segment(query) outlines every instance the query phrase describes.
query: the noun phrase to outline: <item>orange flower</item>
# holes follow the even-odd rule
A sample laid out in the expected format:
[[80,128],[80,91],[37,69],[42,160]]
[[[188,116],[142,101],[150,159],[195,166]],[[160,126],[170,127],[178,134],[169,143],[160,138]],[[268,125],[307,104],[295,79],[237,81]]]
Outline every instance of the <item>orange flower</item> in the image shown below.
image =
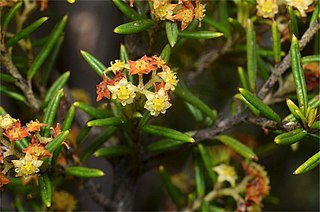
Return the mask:
[[31,144],[26,148],[21,151],[28,154],[29,154],[34,158],[50,157],[51,155],[51,153],[49,151],[45,149],[45,146],[39,143],[35,143],[34,140],[35,139],[31,139],[33,140],[32,144]]
[[20,120],[18,119],[11,128],[6,129],[4,133],[5,136],[9,138],[10,141],[13,141],[20,140],[25,137],[29,136],[29,132],[28,132],[27,128],[21,126]]
[[41,123],[36,119],[35,121],[31,120],[30,122],[26,124],[28,132],[39,132],[41,127],[45,126],[48,124]]
[[156,67],[153,63],[153,60],[145,55],[142,58],[135,61],[129,60],[128,62],[130,66],[130,75],[132,75],[137,74],[141,76],[141,75],[150,73],[152,71],[157,69],[157,65]]
[[0,191],[3,191],[4,190],[3,186],[6,184],[7,184],[11,181],[9,179],[5,177],[5,176],[1,171],[0,173]]
[[110,81],[104,73],[103,77],[103,81],[96,85],[96,90],[97,96],[96,100],[97,102],[101,100],[104,96],[105,97],[109,99],[110,99],[110,92],[107,86],[110,85],[115,85],[115,83],[119,81],[123,78],[124,78],[124,74],[122,72],[118,71],[117,73],[116,71],[115,77],[111,80]]
[[194,17],[194,8],[191,2],[187,0],[183,0],[182,2],[183,4],[181,8],[176,15],[173,16],[173,19],[179,21],[181,21],[181,29],[183,30],[190,24]]

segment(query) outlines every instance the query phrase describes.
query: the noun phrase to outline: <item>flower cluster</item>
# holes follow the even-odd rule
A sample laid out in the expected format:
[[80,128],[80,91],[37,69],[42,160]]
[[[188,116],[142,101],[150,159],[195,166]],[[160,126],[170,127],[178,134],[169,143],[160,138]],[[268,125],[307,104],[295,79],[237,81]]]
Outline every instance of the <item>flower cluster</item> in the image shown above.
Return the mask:
[[306,10],[308,10],[309,6],[315,1],[313,0],[286,0],[282,1],[272,0],[257,0],[257,15],[261,16],[265,18],[269,18],[273,19],[276,13],[277,15],[278,11],[278,6],[282,4],[287,4],[285,5],[290,6],[297,9],[300,13],[302,17],[306,17]]
[[75,211],[77,204],[77,202],[74,196],[69,193],[65,191],[57,191],[55,190],[52,195],[52,207],[51,209],[55,211]]
[[[172,105],[170,103],[169,92],[174,91],[178,81],[176,75],[165,62],[161,57],[156,56],[148,57],[145,54],[143,57],[134,61],[129,59],[128,63],[118,60],[111,62],[111,66],[107,68],[103,76],[103,80],[96,87],[97,99],[95,100],[99,101],[104,97],[108,99],[112,98],[124,106],[133,103],[135,99],[143,97],[147,98],[144,108],[150,111],[151,115],[157,116],[161,113],[165,113],[167,109]],[[137,74],[138,78],[138,86],[127,80],[126,73],[132,76]],[[147,75],[151,73],[148,82],[144,83],[144,75]],[[107,73],[114,74],[112,79],[107,78]]]
[[[24,126],[21,126],[21,123],[19,119],[13,118],[8,114],[0,116],[0,130],[2,133],[0,145],[0,169],[3,165],[5,171],[2,172],[0,176],[0,191],[5,184],[9,183],[9,179],[6,178],[5,175],[13,165],[17,177],[23,176],[24,177],[28,177],[32,176],[40,171],[40,168],[43,163],[43,159],[51,157],[51,153],[46,149],[46,144],[54,138],[61,132],[59,123],[56,128],[52,128],[52,134],[49,138],[40,136],[40,132],[41,128],[47,126],[46,124],[42,123],[37,120],[31,121]],[[15,149],[15,143],[24,139],[29,145],[20,152]],[[13,156],[17,158],[10,161],[9,156]]]

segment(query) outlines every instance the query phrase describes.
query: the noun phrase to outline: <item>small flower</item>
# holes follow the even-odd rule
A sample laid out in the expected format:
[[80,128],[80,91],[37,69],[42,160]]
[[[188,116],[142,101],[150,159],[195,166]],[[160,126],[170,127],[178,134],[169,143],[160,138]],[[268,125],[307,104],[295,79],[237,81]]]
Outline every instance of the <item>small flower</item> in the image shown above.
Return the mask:
[[48,124],[41,123],[36,119],[37,120],[33,121],[32,120],[28,123],[26,125],[28,132],[39,132],[41,127],[45,126]]
[[3,116],[1,114],[0,119],[0,128],[5,129],[5,130],[13,126],[14,124],[14,122],[15,124],[17,120],[13,118],[8,114],[7,114]]
[[138,89],[137,87],[132,84],[133,83],[128,82],[126,78],[124,78],[119,81],[120,82],[115,83],[115,85],[109,85],[108,88],[111,91],[112,95],[112,99],[116,99],[124,106],[127,104],[131,104],[133,101],[136,95],[136,93],[135,93]]
[[11,181],[7,178],[6,177],[1,171],[0,173],[0,191],[3,191],[4,189],[4,187],[2,187],[10,182]]
[[242,164],[243,168],[247,173],[247,175],[251,176],[252,178],[248,183],[246,187],[246,201],[249,202],[253,202],[256,204],[260,205],[261,202],[263,198],[269,194],[270,188],[269,184],[270,182],[266,172],[262,166],[256,163],[252,162],[250,164],[244,163]]
[[60,123],[57,123],[55,128],[52,127],[51,129],[53,133],[53,138],[56,138],[60,133],[61,135],[61,130]]
[[157,69],[157,67],[152,64],[152,61],[150,61],[150,57],[149,59],[145,54],[142,58],[135,61],[129,60],[128,62],[130,66],[130,75],[132,75],[137,74],[141,76],[141,75],[150,73],[152,71]]
[[32,175],[40,171],[39,167],[42,165],[43,161],[32,158],[33,157],[29,154],[26,154],[24,158],[20,158],[19,160],[13,160],[11,161],[13,164],[15,168],[16,175],[17,177],[22,176],[27,176]]
[[105,74],[103,76],[103,81],[99,83],[96,87],[96,91],[97,95],[96,101],[100,101],[103,97],[110,99],[110,92],[108,88],[108,85],[113,85],[117,82],[124,78],[124,74],[121,72],[117,72],[113,80],[109,80]]
[[158,56],[155,55],[151,57],[152,61],[153,64],[158,68],[163,68],[166,63],[160,56]]
[[156,20],[169,20],[173,21],[173,12],[177,5],[175,4],[160,4],[160,5],[152,10],[152,14],[153,14]]
[[276,13],[278,13],[278,9],[277,0],[257,0],[257,15],[262,16],[264,18],[269,18],[273,19]]
[[290,6],[294,7],[299,10],[300,13],[302,17],[306,17],[306,13],[305,10],[307,10],[310,5],[315,1],[313,0],[286,0],[287,4]]
[[128,64],[123,61],[119,60],[115,60],[115,62],[111,62],[110,64],[112,65],[106,69],[109,71],[113,71],[111,72],[115,73],[119,71],[122,71],[124,69],[130,69],[130,68],[129,64]]
[[147,98],[147,100],[144,107],[145,108],[150,111],[152,116],[158,116],[161,112],[163,115],[166,111],[171,105],[171,103],[169,103],[169,98],[164,89],[162,87],[160,90],[155,93],[149,91],[145,91],[145,94]]
[[176,86],[177,86],[177,82],[178,82],[176,74],[173,72],[171,70],[168,66],[164,66],[164,70],[165,71],[158,73],[158,77],[159,76],[164,80],[165,84],[165,90],[170,90],[174,91]]
[[183,30],[190,24],[194,17],[194,7],[190,1],[188,0],[182,0],[182,4],[183,4],[177,13],[177,14],[173,16],[173,19],[179,21],[181,21],[181,29]]
[[219,165],[214,167],[213,170],[218,173],[218,182],[222,183],[222,182],[226,181],[230,183],[233,188],[235,185],[235,181],[236,181],[238,176],[237,175],[236,171],[235,171],[234,167],[228,165],[222,164]]
[[6,129],[4,133],[5,136],[9,138],[10,141],[13,141],[20,140],[25,137],[29,136],[29,132],[28,132],[27,128],[21,126],[20,120],[18,119],[11,128]]
[[195,20],[196,18],[199,22],[199,27],[201,26],[201,22],[205,16],[205,10],[206,12],[205,5],[200,3],[200,0],[196,0],[196,5],[194,10],[194,14]]
[[45,146],[39,143],[33,143],[31,144],[26,148],[21,151],[23,152],[30,155],[34,158],[50,157],[51,155],[51,154],[45,147]]
[[56,211],[74,211],[76,208],[77,202],[73,195],[70,194],[70,193],[63,191],[54,191],[52,195],[52,209],[54,209]]

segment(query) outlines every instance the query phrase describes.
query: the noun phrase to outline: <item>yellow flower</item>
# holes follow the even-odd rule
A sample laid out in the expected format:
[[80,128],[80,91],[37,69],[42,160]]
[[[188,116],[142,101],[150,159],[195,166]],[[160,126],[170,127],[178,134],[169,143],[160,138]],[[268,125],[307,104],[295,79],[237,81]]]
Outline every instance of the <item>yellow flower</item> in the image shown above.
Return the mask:
[[19,160],[13,160],[11,161],[13,164],[15,168],[16,175],[17,177],[22,176],[27,176],[32,175],[40,171],[39,167],[42,165],[43,161],[34,159],[32,157],[30,154],[26,154],[24,158],[20,158]]
[[170,90],[174,91],[178,81],[177,78],[176,74],[173,72],[171,70],[168,66],[162,66],[164,67],[164,71],[159,73],[158,72],[158,77],[159,76],[164,80],[165,84],[165,90]]
[[196,3],[195,10],[194,8],[194,12],[195,20],[196,18],[199,22],[199,26],[201,26],[201,22],[203,19],[204,18],[206,9],[205,10],[205,5],[200,3],[200,0],[197,0]]
[[3,116],[1,114],[0,119],[0,128],[5,129],[5,130],[13,126],[14,124],[17,120],[13,118],[8,114],[7,114]]
[[165,88],[161,88],[159,91],[154,93],[149,91],[145,91],[145,94],[147,98],[147,100],[144,107],[145,108],[150,111],[151,115],[154,116],[158,116],[161,112],[163,115],[166,111],[171,105],[169,102],[169,98],[164,89]]
[[63,191],[54,191],[52,197],[52,209],[53,209],[57,211],[74,211],[76,208],[77,202],[73,195],[70,194],[70,193]]
[[158,7],[153,9],[152,12],[156,20],[169,20],[173,21],[172,15],[173,17],[173,11],[176,7],[176,4],[160,4]]
[[110,64],[112,65],[106,69],[109,71],[113,71],[111,72],[115,73],[119,71],[122,71],[124,69],[130,69],[130,68],[129,64],[128,64],[123,61],[119,60],[115,60],[115,62],[111,62]]
[[107,86],[110,91],[112,94],[112,98],[117,100],[118,101],[124,106],[127,104],[131,104],[133,101],[136,95],[136,93],[135,93],[138,89],[137,87],[132,84],[133,83],[128,82],[126,78],[124,78],[117,82],[116,81],[115,85],[109,85]]
[[298,9],[302,17],[306,17],[305,9],[306,11],[310,5],[315,1],[313,0],[286,0],[288,5],[294,7]]
[[277,0],[257,0],[257,14],[265,18],[274,18],[275,14],[279,11],[278,10]]
[[234,167],[228,165],[222,164],[219,165],[214,167],[213,170],[214,171],[218,173],[218,182],[222,183],[222,182],[226,181],[230,183],[233,188],[235,186],[235,182],[237,179],[237,174],[234,168]]

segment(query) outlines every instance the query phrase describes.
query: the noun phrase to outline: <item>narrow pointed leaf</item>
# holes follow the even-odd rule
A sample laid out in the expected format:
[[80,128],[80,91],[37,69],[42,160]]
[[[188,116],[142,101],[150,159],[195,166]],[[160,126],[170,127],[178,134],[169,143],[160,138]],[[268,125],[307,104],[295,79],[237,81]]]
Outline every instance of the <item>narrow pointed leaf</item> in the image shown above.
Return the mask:
[[177,189],[173,184],[168,173],[163,166],[160,166],[159,169],[159,173],[165,188],[172,200],[175,204],[177,208],[180,208],[180,197],[179,193]]
[[203,167],[201,165],[200,158],[199,158],[197,153],[194,153],[194,162],[195,180],[197,196],[200,197],[204,196],[205,192],[205,181],[203,173]]
[[320,128],[320,121],[317,121],[313,123],[310,127],[311,129],[315,129],[319,130]]
[[273,44],[272,48],[273,46],[274,59],[276,63],[279,63],[281,59],[281,48],[280,33],[277,26],[277,22],[275,21],[273,21],[272,26],[272,36]]
[[94,56],[87,52],[83,50],[80,51],[83,57],[93,70],[94,70],[101,78],[103,74],[106,69],[106,66],[96,58]]
[[113,0],[113,2],[119,9],[122,13],[130,19],[133,20],[133,21],[142,19],[142,18],[137,12],[137,11],[130,7],[125,3],[121,0]]
[[154,21],[150,19],[142,19],[144,20],[139,20],[131,22],[130,22],[120,25],[114,29],[114,32],[118,34],[131,34],[141,32],[147,30],[155,25],[155,21]]
[[[316,108],[320,106],[320,95],[316,95],[315,97],[308,101],[308,107],[312,108]],[[286,116],[284,120],[287,121],[295,121],[296,117],[291,114],[287,116],[287,118]],[[298,114],[297,116],[299,117]]]
[[62,142],[64,142],[66,139],[70,131],[69,130],[65,130],[67,131],[64,131],[55,138],[50,142],[46,145],[46,149],[50,152],[53,153],[57,148],[61,146]]
[[185,142],[178,141],[170,139],[165,139],[154,142],[147,147],[147,151],[152,152],[157,152],[170,150],[175,148],[184,144]]
[[44,123],[48,125],[43,128],[44,133],[42,134],[46,137],[49,136],[50,130],[50,128],[52,125],[56,116],[56,114],[58,110],[60,102],[61,99],[64,94],[62,89],[57,92],[56,93],[49,102],[47,107],[46,108],[43,119],[42,123]]
[[259,116],[260,114],[260,110],[259,110],[255,107],[240,94],[236,94],[235,97],[236,98],[244,102],[249,108],[254,115]]
[[294,171],[294,174],[301,174],[309,171],[317,166],[320,162],[320,152],[317,153],[311,157],[301,165]]
[[214,138],[220,141],[232,149],[239,154],[248,159],[253,160],[258,160],[258,156],[248,147],[239,141],[229,136],[223,135],[221,135]]
[[0,80],[2,81],[11,82],[15,82],[16,80],[17,79],[8,74],[2,73],[0,73]]
[[309,55],[311,56],[306,56],[301,58],[301,60],[302,64],[313,63],[319,63],[320,61],[320,55]]
[[310,19],[309,26],[311,26],[314,22],[318,20],[319,16],[319,1],[316,5],[315,3],[314,9],[312,15]]
[[247,77],[242,67],[239,66],[237,70],[238,70],[238,73],[242,87],[246,89],[247,91],[249,88]]
[[76,139],[76,144],[78,144],[82,143],[89,133],[91,129],[91,127],[84,126],[80,131]]
[[50,178],[49,177],[47,174],[41,174],[38,179],[40,191],[40,195],[43,203],[44,203],[46,207],[50,207],[51,206],[52,198],[52,193],[53,191]]
[[0,93],[5,95],[11,98],[25,103],[26,101],[26,100],[25,96],[21,94],[10,90],[6,87],[5,87],[2,85],[0,85]]
[[249,91],[242,88],[239,88],[239,90],[242,96],[251,104],[256,108],[263,114],[268,118],[277,122],[280,122],[281,120],[281,119],[278,114],[273,111],[269,106],[264,103],[257,97]]
[[148,133],[151,134],[164,137],[175,140],[183,142],[194,142],[194,139],[188,135],[179,131],[169,128],[153,125],[147,125],[142,128],[143,131]]
[[198,109],[194,106],[186,102],[185,103],[185,104],[188,110],[194,118],[196,122],[201,122],[203,119],[204,118],[200,110]]
[[97,150],[94,154],[97,157],[117,157],[125,155],[130,154],[131,151],[132,153],[132,148],[128,146],[124,146],[117,145],[119,146],[104,147]]
[[75,102],[73,105],[78,108],[85,112],[86,113],[91,117],[96,119],[100,118],[104,118],[112,116],[112,113],[105,109],[101,109],[94,107],[82,102]]
[[202,21],[204,23],[214,28],[218,31],[219,31],[223,33],[225,37],[228,37],[230,34],[228,28],[224,25],[218,22],[216,22],[212,19],[214,18],[209,17],[206,15]]
[[292,131],[285,133],[283,133],[275,137],[274,142],[278,144],[285,145],[290,145],[295,143],[301,140],[307,136],[307,131],[301,128],[299,128]]
[[183,88],[182,88],[178,85],[175,90],[175,94],[181,98],[186,102],[194,106],[200,110],[202,112],[209,117],[214,121],[215,121],[217,115],[215,111],[213,110],[208,106],[201,100],[188,91],[187,89]]
[[68,130],[70,129],[75,116],[75,109],[74,105],[71,105],[65,118],[61,127],[62,132],[63,131]]
[[121,43],[120,50],[120,59],[125,62],[127,63],[129,59],[128,53],[126,47],[122,44]]
[[167,38],[171,47],[174,47],[175,43],[176,44],[178,37],[178,27],[176,22],[167,21],[165,26],[166,30],[166,32]]
[[105,175],[104,172],[98,169],[90,168],[79,166],[73,166],[66,168],[65,172],[68,176],[69,175],[81,178],[89,178],[100,177],[104,175]]
[[202,144],[198,144],[198,150],[202,159],[204,166],[212,182],[215,182],[217,177],[215,173],[213,172],[212,168],[212,164],[208,154],[206,150]]
[[58,90],[62,89],[68,80],[70,76],[70,71],[68,71],[63,74],[57,79],[55,81],[51,86],[47,92],[45,97],[43,105],[45,105],[52,99],[54,95]]
[[127,122],[124,118],[118,117],[109,117],[111,118],[99,119],[98,119],[90,121],[86,124],[88,127],[99,126],[120,126],[126,124]]
[[[302,114],[302,111],[300,109],[292,100],[288,99],[287,98],[286,102],[289,109],[291,113],[297,121],[301,121],[301,119],[300,114]],[[299,113],[296,112],[299,111],[301,112]]]
[[80,158],[80,159],[83,163],[85,161],[107,141],[117,130],[117,128],[115,127],[109,127],[108,129],[103,132],[97,137],[91,141],[89,146],[86,148]]
[[3,21],[2,27],[2,31],[6,31],[6,30],[8,26],[8,25],[12,19],[18,11],[22,5],[23,3],[24,2],[20,2],[16,3],[13,7],[11,7],[7,14],[3,17],[1,18]]
[[139,128],[141,128],[145,126],[147,124],[151,117],[151,115],[149,111],[145,111],[142,118],[141,119],[139,123]]
[[41,50],[36,57],[28,71],[27,75],[28,79],[32,79],[34,75],[35,75],[42,65],[46,60],[54,47],[59,39],[59,38],[63,32],[67,21],[67,16],[64,16],[63,18],[52,31],[48,40],[44,47]]
[[15,44],[22,39],[28,36],[35,30],[39,27],[46,21],[48,20],[48,17],[42,17],[31,24],[22,30],[9,40],[8,39],[7,46],[11,46]]
[[163,49],[160,55],[161,58],[167,63],[169,62],[171,53],[171,49],[169,45],[166,45]]
[[255,91],[256,89],[256,85],[257,65],[257,56],[256,37],[254,27],[250,19],[248,19],[247,24],[246,40],[247,54],[247,65],[248,75],[249,87],[251,91]]
[[291,45],[290,50],[290,55],[292,68],[292,72],[296,88],[296,92],[298,100],[299,106],[299,108],[304,107],[303,111],[305,114],[306,110],[306,106],[308,105],[307,92],[306,84],[304,76],[304,72],[301,65],[301,60],[299,44],[297,38],[293,36]]
[[26,148],[28,147],[29,143],[27,139],[25,138],[24,138],[20,140],[16,140],[15,143],[16,148],[20,151],[21,151]]
[[181,37],[185,38],[194,39],[211,39],[223,36],[223,33],[219,32],[205,31],[188,31],[184,30],[186,31],[179,31],[178,35]]
[[294,12],[294,11],[290,5],[288,8],[289,17],[290,15],[289,29],[292,34],[297,37],[299,36],[298,33],[298,25],[295,13]]

